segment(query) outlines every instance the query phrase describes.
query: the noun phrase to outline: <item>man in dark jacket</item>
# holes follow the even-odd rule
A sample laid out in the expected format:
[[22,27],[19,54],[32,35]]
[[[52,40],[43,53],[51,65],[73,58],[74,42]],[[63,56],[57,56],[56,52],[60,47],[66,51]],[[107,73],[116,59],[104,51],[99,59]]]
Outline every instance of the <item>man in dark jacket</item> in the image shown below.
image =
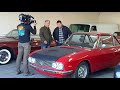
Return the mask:
[[44,26],[40,28],[39,37],[40,35],[41,43],[41,48],[49,48],[51,43],[53,40],[50,29],[49,30],[50,21],[49,20],[45,20],[45,22]]
[[57,27],[54,29],[53,34],[54,39],[56,42],[57,46],[59,46],[63,44],[64,42],[72,33],[68,27],[64,26],[60,20],[58,20],[57,23]]

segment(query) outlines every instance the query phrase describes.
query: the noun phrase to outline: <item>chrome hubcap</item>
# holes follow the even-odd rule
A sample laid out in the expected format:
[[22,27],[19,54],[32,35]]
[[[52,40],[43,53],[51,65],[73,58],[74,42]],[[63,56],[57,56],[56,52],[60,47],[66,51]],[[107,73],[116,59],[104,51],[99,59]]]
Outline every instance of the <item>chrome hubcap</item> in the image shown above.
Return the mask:
[[83,65],[79,67],[78,72],[78,78],[86,78],[88,71],[87,72],[87,67],[84,65]]
[[3,62],[7,61],[9,57],[8,53],[5,51],[1,51],[0,54],[0,61]]

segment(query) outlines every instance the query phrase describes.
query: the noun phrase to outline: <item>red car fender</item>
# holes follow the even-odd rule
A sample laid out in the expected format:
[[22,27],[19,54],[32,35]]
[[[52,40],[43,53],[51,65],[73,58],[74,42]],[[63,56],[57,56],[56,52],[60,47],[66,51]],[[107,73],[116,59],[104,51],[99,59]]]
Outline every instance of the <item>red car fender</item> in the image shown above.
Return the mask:
[[[88,62],[89,66],[90,64],[89,60],[86,59],[85,56],[82,56],[81,58],[77,58],[79,57],[77,54],[75,56],[69,57],[68,58],[69,55],[62,57],[57,60],[57,62],[60,62],[64,64],[64,71],[68,71],[71,70],[75,71],[80,63],[84,61]],[[90,68],[91,68],[91,67],[90,66]]]

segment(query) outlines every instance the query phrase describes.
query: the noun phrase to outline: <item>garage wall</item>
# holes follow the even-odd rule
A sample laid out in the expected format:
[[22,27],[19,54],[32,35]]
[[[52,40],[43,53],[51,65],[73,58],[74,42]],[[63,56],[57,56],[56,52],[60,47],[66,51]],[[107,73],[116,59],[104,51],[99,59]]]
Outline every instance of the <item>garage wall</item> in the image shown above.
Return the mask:
[[38,32],[36,33],[38,33],[41,26],[43,26],[45,20],[48,19],[52,22],[51,23],[50,28],[52,32],[53,30],[56,26],[56,21],[58,20],[62,20],[63,24],[69,26],[69,24],[73,23],[88,22],[97,22],[112,23],[119,24],[120,26],[120,12],[0,12],[0,35],[6,34],[7,33],[11,30],[15,28],[17,28],[15,27],[19,24],[18,15],[21,13],[29,14],[34,16],[37,21],[37,28]]
[[22,13],[29,14],[33,16],[34,16],[37,21],[37,27],[38,33],[41,26],[43,26],[45,20],[48,19],[52,22],[51,23],[50,28],[52,32],[53,30],[56,26],[56,22],[57,20],[61,20],[65,26],[66,25],[69,26],[69,24],[73,23],[88,22],[97,22],[99,18],[98,19],[99,13],[100,12],[0,12],[0,35],[2,35],[8,33],[10,30],[15,29],[18,24],[19,24],[18,15]]
[[[101,12],[99,16],[99,22],[112,23],[119,24],[119,28],[120,27],[120,12]],[[119,30],[120,30],[120,29],[119,29]]]

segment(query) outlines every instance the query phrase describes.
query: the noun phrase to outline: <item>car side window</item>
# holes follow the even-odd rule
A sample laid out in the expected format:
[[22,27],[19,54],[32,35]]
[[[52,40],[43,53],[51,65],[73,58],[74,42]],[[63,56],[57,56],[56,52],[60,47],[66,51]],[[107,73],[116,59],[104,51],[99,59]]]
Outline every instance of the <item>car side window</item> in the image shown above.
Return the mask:
[[98,47],[101,48],[106,48],[114,46],[113,42],[113,38],[110,36],[101,36],[101,39],[100,39]]
[[115,46],[120,46],[119,42],[117,41],[115,37],[114,36],[114,40]]
[[91,29],[91,31],[97,31],[97,27],[96,26],[92,26]]
[[18,31],[16,30],[11,32],[11,36],[16,37],[18,37]]

